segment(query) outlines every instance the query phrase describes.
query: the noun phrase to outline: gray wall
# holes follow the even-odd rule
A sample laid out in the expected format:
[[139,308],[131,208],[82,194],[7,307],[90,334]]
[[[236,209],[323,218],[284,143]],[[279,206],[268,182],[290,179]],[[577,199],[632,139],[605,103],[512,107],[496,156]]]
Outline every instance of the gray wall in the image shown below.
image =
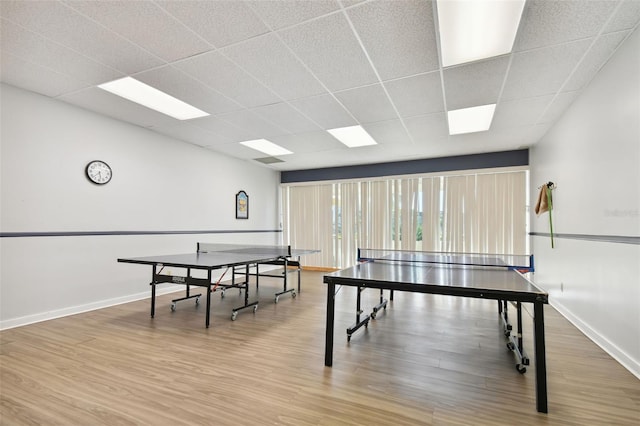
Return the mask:
[[[118,264],[116,258],[193,251],[198,241],[274,244],[280,241],[278,196],[279,172],[217,154],[203,148],[188,144],[48,98],[1,84],[1,232],[6,236],[1,239],[0,328],[6,328],[137,299],[149,296],[150,269],[140,265]],[[85,164],[94,159],[105,160],[113,168],[113,180],[101,187],[90,183],[84,175]],[[67,232],[114,232],[122,235],[55,236],[39,237],[5,237],[11,233]],[[249,220],[235,220],[235,193],[244,189],[250,196]],[[269,231],[273,232],[134,235],[125,235],[131,231],[206,231]]]
[[[555,181],[553,218],[555,231],[560,234],[552,250],[548,236],[538,235],[531,238],[536,260],[535,281],[549,291],[551,303],[580,329],[640,378],[640,247],[637,243],[640,236],[640,53],[640,31],[636,30],[605,66],[598,75],[546,136],[530,150],[531,178],[531,194],[538,196],[538,186],[548,181]],[[537,217],[532,213],[532,232],[549,233],[548,214]],[[598,241],[602,238],[621,242]]]

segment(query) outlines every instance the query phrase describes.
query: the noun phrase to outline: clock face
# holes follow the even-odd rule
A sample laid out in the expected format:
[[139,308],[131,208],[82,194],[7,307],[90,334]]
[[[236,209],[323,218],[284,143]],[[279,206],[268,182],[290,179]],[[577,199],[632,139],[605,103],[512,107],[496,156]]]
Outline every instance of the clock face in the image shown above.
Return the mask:
[[105,162],[96,160],[89,163],[86,168],[86,174],[89,179],[93,182],[100,185],[108,183],[111,180],[112,174],[111,168]]

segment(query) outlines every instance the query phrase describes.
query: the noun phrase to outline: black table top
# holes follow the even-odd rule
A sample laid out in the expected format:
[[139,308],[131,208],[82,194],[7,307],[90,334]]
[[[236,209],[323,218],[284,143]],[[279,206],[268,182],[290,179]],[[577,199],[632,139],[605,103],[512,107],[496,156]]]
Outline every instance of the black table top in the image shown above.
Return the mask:
[[359,264],[350,268],[335,272],[324,276],[324,282],[329,284],[379,288],[417,292],[502,299],[517,301],[537,301],[548,302],[548,294],[542,291],[521,274],[508,268],[471,266],[465,265],[449,265],[374,261]]

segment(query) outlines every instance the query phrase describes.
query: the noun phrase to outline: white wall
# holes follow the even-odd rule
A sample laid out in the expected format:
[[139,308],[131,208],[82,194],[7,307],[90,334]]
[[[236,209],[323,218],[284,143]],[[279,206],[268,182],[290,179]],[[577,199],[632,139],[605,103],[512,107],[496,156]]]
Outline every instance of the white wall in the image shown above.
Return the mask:
[[[546,136],[531,149],[531,193],[537,197],[539,186],[548,181],[555,181],[553,219],[555,233],[570,234],[640,237],[640,53],[640,30],[636,30],[619,49],[587,88]],[[555,249],[551,249],[549,237],[535,236],[532,241],[536,262],[535,281],[549,291],[551,303],[586,334],[640,378],[640,245],[560,238],[555,239]],[[549,232],[548,215],[532,216],[531,223],[533,232]]]
[[[279,172],[228,157],[48,98],[7,85],[1,85],[1,229],[2,233],[21,232],[251,230],[275,230],[279,228],[278,203]],[[197,241],[274,244],[280,242],[281,232],[227,233],[213,234],[23,237],[0,238],[0,328],[5,328],[149,296],[150,267],[116,263],[117,257],[138,256],[194,251]],[[113,170],[113,180],[106,185],[98,186],[89,182],[84,175],[85,164],[94,159],[105,160]],[[235,193],[244,189],[250,197],[249,220],[235,220]]]

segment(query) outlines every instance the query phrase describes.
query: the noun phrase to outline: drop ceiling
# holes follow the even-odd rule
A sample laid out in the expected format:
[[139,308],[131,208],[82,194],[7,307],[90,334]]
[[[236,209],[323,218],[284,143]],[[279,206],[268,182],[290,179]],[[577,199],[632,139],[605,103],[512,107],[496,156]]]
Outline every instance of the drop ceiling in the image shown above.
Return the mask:
[[[640,22],[640,0],[580,1],[527,0],[512,54],[443,69],[438,44],[435,2],[423,0],[203,1],[0,1],[1,81],[9,84],[157,132],[190,144],[277,170],[295,170],[427,158],[517,149],[534,145],[560,117]],[[129,75],[211,114],[207,117],[181,122],[98,89],[96,85]],[[489,131],[449,136],[445,111],[497,102],[496,113]],[[349,149],[331,136],[327,129],[361,124],[379,144]],[[238,142],[265,138],[294,152],[272,160]]]

